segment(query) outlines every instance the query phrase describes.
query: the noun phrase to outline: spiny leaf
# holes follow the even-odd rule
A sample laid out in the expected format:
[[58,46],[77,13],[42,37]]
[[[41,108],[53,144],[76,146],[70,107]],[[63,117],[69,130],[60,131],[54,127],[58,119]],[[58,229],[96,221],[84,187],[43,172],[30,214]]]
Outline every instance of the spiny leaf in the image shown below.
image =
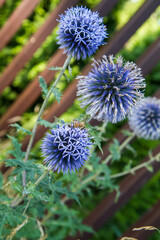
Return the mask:
[[[3,226],[5,222],[6,216],[6,215],[5,213],[1,219],[0,226],[0,240],[2,235]],[[3,239],[3,238],[2,237],[2,239]]]
[[62,69],[62,67],[60,67],[54,66],[56,67],[53,66],[50,68],[47,69],[54,71],[57,71]]
[[127,171],[131,169],[132,165],[132,160],[129,160],[127,164],[125,166],[123,171]]
[[137,153],[135,149],[129,144],[127,144],[126,149],[127,149],[132,152],[135,157],[137,156]]
[[132,136],[133,134],[134,133],[127,130],[122,130],[122,133],[126,136]]
[[17,132],[19,131],[23,131],[21,132],[25,133],[29,135],[32,135],[32,132],[20,126],[19,124],[15,123],[10,125],[10,126],[17,128]]
[[3,184],[3,176],[1,172],[0,173],[0,190],[2,188]]
[[80,207],[81,205],[81,204],[78,198],[78,197],[74,192],[66,191],[66,195],[70,200],[70,198],[75,200],[79,205]]
[[41,125],[43,125],[47,128],[50,127],[48,128],[53,128],[55,125],[55,123],[51,123],[46,120],[42,119],[41,119],[37,122]]
[[64,76],[67,80],[69,82],[72,80],[70,79],[69,79],[67,75],[64,73],[63,74]]
[[24,154],[21,150],[21,145],[23,144],[20,144],[16,138],[12,136],[8,135],[7,134],[8,138],[12,139],[11,140],[14,148],[13,150],[8,151],[8,153],[13,155],[16,159],[20,159],[19,160],[23,158]]
[[109,148],[110,153],[111,151],[112,158],[112,162],[119,160],[120,160],[121,156],[120,148],[119,143],[116,139],[114,139],[114,143],[111,144]]
[[51,89],[52,89],[52,93],[53,93],[55,97],[58,102],[59,103],[60,103],[61,97],[62,95],[58,88],[52,86]]
[[160,230],[157,228],[153,226],[143,226],[138,228],[134,228],[131,230],[135,231],[144,230],[157,230],[160,234]]
[[39,76],[39,83],[42,90],[42,95],[44,99],[47,95],[48,91],[47,85],[43,77],[41,76]]
[[146,167],[149,172],[153,172],[153,167],[150,165],[146,165]]
[[89,124],[86,124],[86,128],[87,128],[90,130],[88,131],[91,136],[92,138],[93,136],[93,140],[98,147],[103,154],[103,151],[101,147],[101,138],[99,137],[99,133],[97,132],[95,127],[93,127]]
[[68,68],[70,76],[72,76],[72,69],[69,63]]

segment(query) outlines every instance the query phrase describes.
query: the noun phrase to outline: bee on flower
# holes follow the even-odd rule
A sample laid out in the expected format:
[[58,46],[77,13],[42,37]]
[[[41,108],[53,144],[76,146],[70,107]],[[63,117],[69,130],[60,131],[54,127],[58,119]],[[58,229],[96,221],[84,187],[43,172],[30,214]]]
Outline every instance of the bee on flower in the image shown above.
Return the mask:
[[44,158],[44,164],[46,164],[50,170],[56,171],[60,172],[61,171],[64,173],[70,172],[77,170],[83,166],[88,159],[90,155],[90,149],[92,145],[91,138],[86,128],[84,128],[83,124],[77,121],[73,121],[71,124],[67,124],[64,122],[60,123],[62,124],[57,124],[56,127],[50,130],[50,133],[47,133],[43,140],[41,147]]

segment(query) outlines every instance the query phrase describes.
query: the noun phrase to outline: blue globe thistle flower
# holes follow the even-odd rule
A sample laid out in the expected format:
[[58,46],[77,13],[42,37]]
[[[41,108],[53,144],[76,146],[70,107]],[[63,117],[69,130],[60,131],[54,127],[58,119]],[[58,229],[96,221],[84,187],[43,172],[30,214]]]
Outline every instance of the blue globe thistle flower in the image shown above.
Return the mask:
[[48,166],[50,170],[58,171],[59,172],[62,170],[63,173],[68,173],[66,172],[71,171],[77,169],[77,170],[82,167],[87,160],[90,155],[89,152],[92,144],[90,140],[89,133],[88,135],[86,128],[82,129],[78,127],[74,127],[73,124],[69,125],[63,122],[62,124],[57,124],[55,129],[50,129],[51,133],[47,133],[43,140],[41,147],[43,155],[45,158],[43,162]]
[[129,123],[131,128],[139,138],[140,137],[147,139],[159,139],[160,137],[160,100],[154,97],[148,97],[143,99],[142,100],[135,108],[133,108],[132,114],[129,119]]
[[84,59],[88,56],[91,56],[98,48],[102,43],[103,45],[103,40],[107,37],[106,30],[106,29],[103,23],[103,18],[100,18],[98,12],[93,12],[85,7],[81,6],[82,7],[75,6],[77,7],[72,7],[66,11],[64,15],[62,13],[60,16],[60,20],[58,20],[60,23],[59,28],[58,35],[57,39],[60,40],[57,42],[61,45],[60,48],[65,48],[65,52],[67,52],[77,59],[81,59],[80,58]]
[[83,76],[77,77],[80,79],[78,83],[78,90],[77,95],[80,96],[79,99],[81,101],[80,105],[82,108],[86,107],[86,113],[92,117],[100,121],[116,123],[126,118],[128,114],[130,114],[132,108],[143,95],[142,91],[139,89],[143,89],[145,86],[144,79],[141,74],[141,69],[136,66],[133,62],[128,62],[124,63],[123,59],[120,55],[117,59],[111,55],[109,56],[103,56],[102,60],[98,62],[94,61],[93,65],[93,69],[89,72],[87,76]]

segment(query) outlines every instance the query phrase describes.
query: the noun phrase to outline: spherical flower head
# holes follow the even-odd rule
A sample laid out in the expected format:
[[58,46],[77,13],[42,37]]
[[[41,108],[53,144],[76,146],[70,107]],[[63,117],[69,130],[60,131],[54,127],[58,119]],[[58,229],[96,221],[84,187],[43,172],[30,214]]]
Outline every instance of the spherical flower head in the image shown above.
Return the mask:
[[88,133],[86,129],[82,129],[78,127],[74,127],[73,124],[69,125],[63,122],[62,124],[58,124],[57,123],[56,128],[50,130],[50,133],[47,133],[43,140],[41,147],[44,158],[45,156],[44,162],[48,167],[51,170],[60,172],[62,170],[63,173],[71,172],[76,170],[77,169],[81,168],[88,159],[90,150],[92,144],[90,140],[91,140]]
[[102,60],[97,63],[94,59],[93,68],[87,76],[77,77],[80,79],[78,83],[78,90],[77,95],[80,96],[79,99],[81,101],[80,105],[82,108],[86,107],[86,113],[92,117],[100,121],[116,123],[126,118],[128,114],[130,114],[132,108],[143,95],[142,91],[145,86],[144,79],[141,74],[141,69],[136,66],[133,62],[124,62],[122,57],[114,58],[111,54],[109,57],[103,56]]
[[129,123],[131,128],[139,138],[140,137],[147,139],[159,139],[160,137],[160,100],[154,97],[155,98],[149,97],[142,99],[142,101],[134,108],[132,113],[129,119]]
[[81,59],[80,58],[84,59],[88,56],[90,57],[98,48],[102,43],[103,45],[103,40],[107,37],[106,30],[106,29],[103,23],[103,18],[100,18],[98,13],[97,12],[93,12],[85,7],[81,6],[82,7],[75,6],[77,7],[72,7],[66,11],[64,15],[60,15],[60,20],[57,20],[60,22],[58,34],[58,43],[61,45],[60,48],[65,48],[65,52],[67,52],[77,59]]

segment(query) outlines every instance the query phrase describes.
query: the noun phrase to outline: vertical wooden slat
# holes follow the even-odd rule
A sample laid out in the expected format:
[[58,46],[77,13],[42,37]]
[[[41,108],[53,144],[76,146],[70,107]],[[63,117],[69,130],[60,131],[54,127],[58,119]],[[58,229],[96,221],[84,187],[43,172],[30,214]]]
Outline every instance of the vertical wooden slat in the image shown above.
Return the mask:
[[28,42],[24,47],[22,50],[12,61],[5,69],[0,77],[0,93],[2,93],[3,89],[9,85],[14,79],[17,74],[31,58],[36,50],[40,47],[42,43],[46,38],[52,31],[56,26],[58,24],[57,20],[55,20],[59,18],[59,14],[64,12],[67,8],[78,3],[79,0],[73,0],[75,1],[69,0],[64,0],[60,2],[60,3],[57,7],[50,15],[43,25],[39,28],[37,32],[34,34],[32,36]]
[[1,38],[0,45],[0,49],[2,49],[9,41],[19,28],[21,25],[22,21],[30,15],[33,11],[36,6],[40,1],[41,0],[23,0],[20,4],[15,10],[5,24],[0,31],[0,40]]

